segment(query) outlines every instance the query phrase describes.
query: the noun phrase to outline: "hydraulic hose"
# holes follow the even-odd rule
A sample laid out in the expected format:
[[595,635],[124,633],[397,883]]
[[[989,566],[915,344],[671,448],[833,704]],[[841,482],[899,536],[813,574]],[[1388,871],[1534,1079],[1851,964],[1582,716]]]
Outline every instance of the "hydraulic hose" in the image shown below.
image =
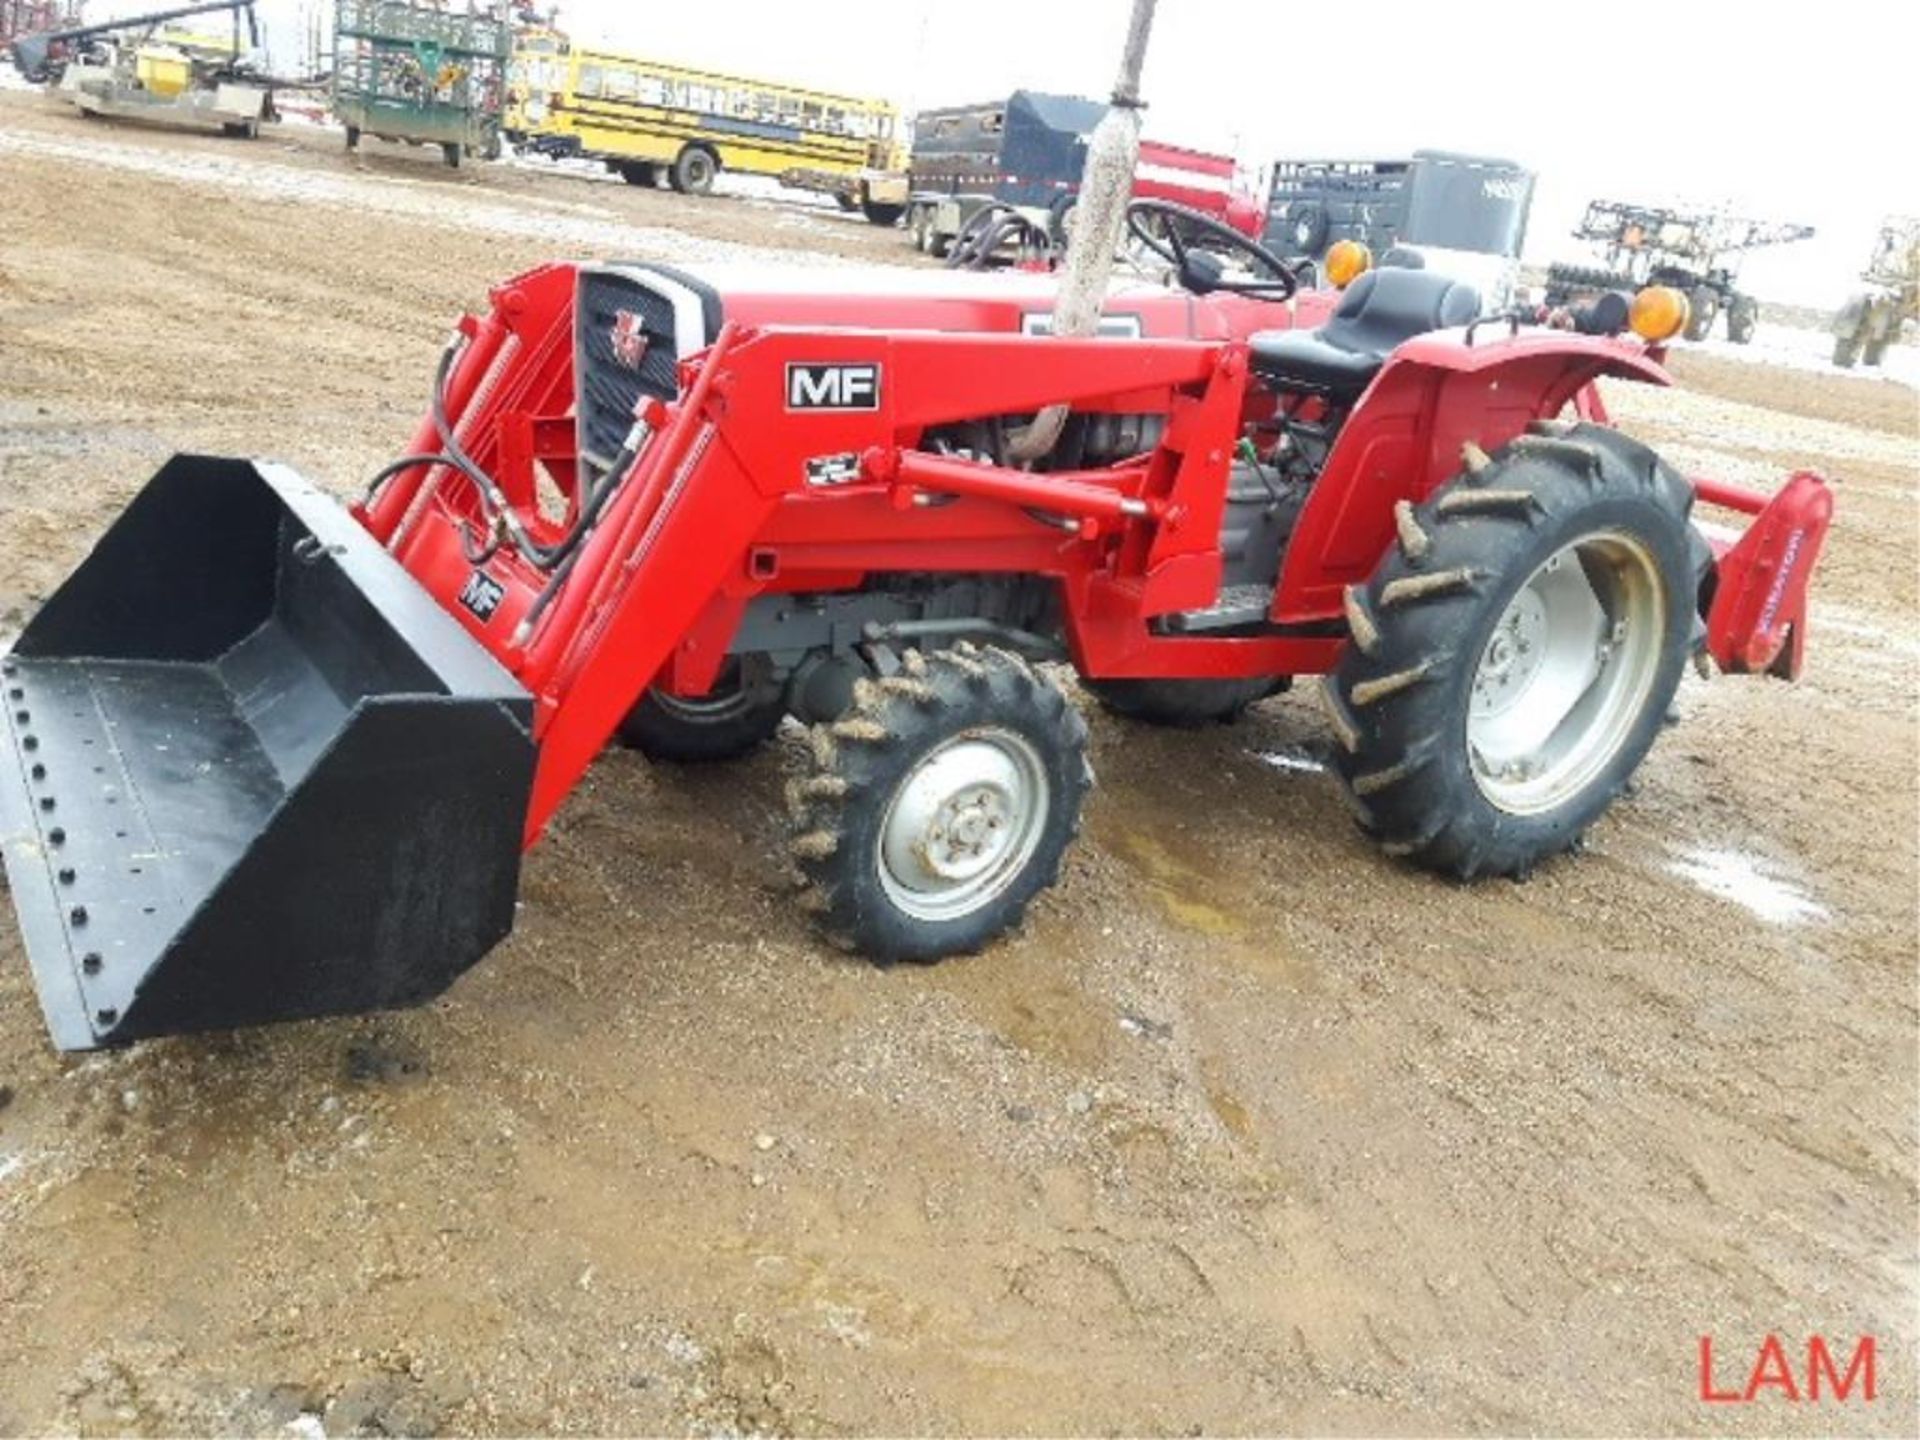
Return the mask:
[[[482,565],[497,552],[503,539],[511,539],[515,549],[538,568],[551,572],[563,567],[596,522],[645,438],[638,427],[587,496],[573,527],[555,545],[540,545],[524,528],[497,482],[468,454],[458,440],[446,410],[445,397],[454,362],[464,346],[463,337],[456,335],[444,349],[436,370],[430,402],[431,419],[444,449],[436,454],[419,453],[402,456],[383,467],[367,483],[365,500],[370,503],[381,487],[398,474],[417,465],[447,465],[468,478],[477,488],[492,534],[484,546],[475,546],[471,527],[463,521],[458,528],[463,555],[471,565]],[[542,593],[542,599],[558,587],[552,583]]]
[[556,549],[558,556],[547,583],[537,596],[516,628],[510,642],[515,648],[524,644],[553,600],[564,587],[578,558],[580,544],[597,524],[618,483],[636,459],[647,438],[637,423],[635,428],[596,486],[577,523]]

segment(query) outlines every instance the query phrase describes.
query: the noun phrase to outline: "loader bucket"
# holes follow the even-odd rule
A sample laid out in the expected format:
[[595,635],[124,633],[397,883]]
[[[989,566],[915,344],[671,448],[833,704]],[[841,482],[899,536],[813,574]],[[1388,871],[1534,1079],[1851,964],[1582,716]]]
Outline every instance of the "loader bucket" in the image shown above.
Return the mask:
[[534,757],[529,694],[342,509],[285,467],[179,455],[162,467],[0,660],[6,699],[0,762],[0,846],[45,1018],[60,1049],[90,1049],[143,1037],[416,1004],[439,993],[510,931]]

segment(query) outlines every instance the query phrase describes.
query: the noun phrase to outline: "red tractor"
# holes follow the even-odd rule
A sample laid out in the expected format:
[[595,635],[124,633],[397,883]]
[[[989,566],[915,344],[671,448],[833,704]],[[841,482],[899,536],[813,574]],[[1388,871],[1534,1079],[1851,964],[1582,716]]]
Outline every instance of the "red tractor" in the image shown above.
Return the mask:
[[[1099,339],[1048,336],[1055,281],[1030,274],[685,273],[657,264],[547,265],[499,286],[487,316],[461,320],[415,440],[348,512],[279,465],[178,456],[158,473],[22,633],[9,656],[0,820],[14,899],[55,1043],[78,1050],[150,1035],[416,1003],[440,992],[511,929],[520,856],[615,734],[664,759],[723,758],[761,743],[788,714],[812,725],[810,759],[789,787],[802,898],[832,940],[882,960],[928,960],[989,942],[1053,881],[1091,783],[1083,720],[1045,662],[1065,662],[1108,708],[1153,724],[1223,720],[1300,676],[1322,676],[1336,766],[1361,827],[1397,856],[1452,876],[1519,875],[1579,842],[1654,742],[1685,664],[1794,676],[1804,646],[1807,585],[1831,515],[1827,487],[1803,473],[1769,497],[1682,474],[1603,422],[1598,377],[1667,384],[1659,345],[1685,318],[1655,295],[1594,334],[1483,319],[1470,289],[1422,270],[1374,269],[1336,297],[1298,296],[1284,262],[1216,222],[1136,201],[1134,237],[1163,254],[1177,285],[1116,284]],[[1692,523],[1696,500],[1755,517],[1740,534]]]

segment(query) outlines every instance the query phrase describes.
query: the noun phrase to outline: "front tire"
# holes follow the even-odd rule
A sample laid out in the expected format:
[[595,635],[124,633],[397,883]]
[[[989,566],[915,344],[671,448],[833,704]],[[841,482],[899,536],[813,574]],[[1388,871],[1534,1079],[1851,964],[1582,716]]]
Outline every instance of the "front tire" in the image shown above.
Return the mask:
[[730,662],[708,696],[679,698],[650,688],[618,727],[620,741],[657,761],[700,764],[731,760],[752,752],[773,736],[786,712],[783,690],[762,681],[738,662]]
[[1837,368],[1852,369],[1860,357],[1862,347],[1858,337],[1850,334],[1836,337],[1832,355],[1832,362]]
[[1349,587],[1346,602],[1351,639],[1327,682],[1326,699],[1337,740],[1336,767],[1360,824],[1390,852],[1454,877],[1526,873],[1544,858],[1575,846],[1633,773],[1661,727],[1695,637],[1698,558],[1688,532],[1692,488],[1648,449],[1604,427],[1581,425],[1524,437],[1439,489],[1423,503],[1396,509],[1398,537],[1366,585]]
[[1055,881],[1066,848],[1077,832],[1082,798],[1091,784],[1085,723],[1060,690],[1014,653],[962,644],[930,655],[908,652],[901,675],[857,685],[854,705],[843,718],[814,730],[810,766],[789,788],[794,857],[806,887],[802,898],[832,942],[881,962],[926,961],[976,950],[1018,922],[1033,898]]

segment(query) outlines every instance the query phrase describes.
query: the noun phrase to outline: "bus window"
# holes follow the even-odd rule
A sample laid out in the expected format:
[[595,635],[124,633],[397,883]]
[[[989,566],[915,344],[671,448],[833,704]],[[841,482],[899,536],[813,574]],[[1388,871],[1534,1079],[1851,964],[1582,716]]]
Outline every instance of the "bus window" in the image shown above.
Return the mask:
[[580,69],[577,91],[580,96],[588,98],[598,98],[604,91],[604,73],[602,67],[595,65],[583,65]]
[[667,101],[667,88],[659,77],[651,75],[640,75],[637,81],[637,97],[640,103],[662,107]]
[[987,134],[1000,134],[1004,127],[1004,113],[995,111],[985,116],[982,123],[982,127]]
[[606,75],[604,89],[605,97],[609,100],[631,102],[637,98],[638,86],[638,76],[631,70],[621,68],[609,70]]

